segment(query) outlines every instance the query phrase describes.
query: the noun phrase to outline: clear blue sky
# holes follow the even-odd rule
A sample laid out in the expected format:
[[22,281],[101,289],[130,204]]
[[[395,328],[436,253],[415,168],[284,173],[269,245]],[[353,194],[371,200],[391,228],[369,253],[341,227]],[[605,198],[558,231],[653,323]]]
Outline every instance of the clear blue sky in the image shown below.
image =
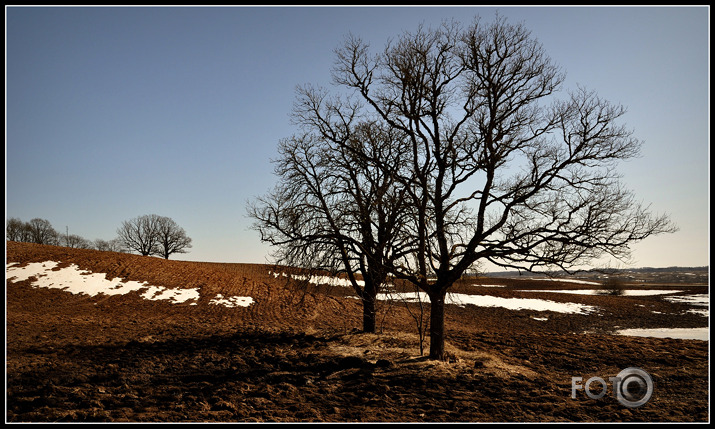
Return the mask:
[[[447,18],[469,24],[476,15],[492,22],[496,8],[429,7],[6,7],[6,216],[28,221],[36,216],[50,221],[57,231],[74,233],[91,240],[114,238],[122,221],[150,213],[173,218],[193,240],[193,249],[175,259],[221,262],[265,262],[269,249],[250,228],[245,202],[268,191],[276,181],[270,159],[275,157],[278,141],[296,132],[289,119],[296,86],[309,83],[329,87],[334,51],[348,31],[370,41],[376,50],[404,30],[414,30],[419,23],[436,24]],[[500,7],[498,11],[512,22],[522,21],[567,74],[566,89],[582,84],[606,99],[628,107],[624,121],[644,143],[641,157],[621,165],[625,183],[656,213],[668,213],[681,230],[674,234],[649,238],[634,247],[635,266],[701,266],[709,264],[709,7]]]

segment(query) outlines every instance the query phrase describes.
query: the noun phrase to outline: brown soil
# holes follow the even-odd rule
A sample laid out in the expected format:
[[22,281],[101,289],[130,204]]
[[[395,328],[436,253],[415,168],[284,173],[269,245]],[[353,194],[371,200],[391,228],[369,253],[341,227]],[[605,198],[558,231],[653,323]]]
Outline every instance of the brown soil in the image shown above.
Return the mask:
[[[270,274],[280,269],[263,265],[184,262],[114,253],[7,242],[6,263],[57,261],[64,267],[72,263],[85,270],[166,287],[201,288],[199,305],[144,300],[135,292],[119,297],[76,295],[61,290],[32,287],[32,279],[20,282],[6,281],[6,422],[104,421],[119,422],[244,422],[248,421],[383,422],[709,421],[709,344],[705,341],[627,337],[608,334],[616,327],[708,327],[706,318],[685,312],[689,305],[670,303],[657,296],[602,296],[550,294],[548,299],[599,306],[599,314],[579,315],[470,306],[447,308],[449,363],[421,358],[416,326],[404,304],[381,304],[378,334],[360,334],[361,308],[346,288],[321,286],[306,289]],[[610,393],[599,399],[589,399],[581,389],[572,400],[572,377],[582,377],[582,383],[595,375],[606,380],[631,365],[646,370],[653,379],[653,396],[639,408],[626,408]],[[489,288],[460,284],[453,291],[510,297],[548,298],[541,293],[518,292],[524,289],[545,289],[543,282],[483,279],[485,284],[506,283],[506,288]],[[216,294],[250,296],[256,301],[246,309],[209,305],[208,300]],[[680,291],[706,293],[708,288],[677,285]],[[551,288],[579,287],[563,283]]]

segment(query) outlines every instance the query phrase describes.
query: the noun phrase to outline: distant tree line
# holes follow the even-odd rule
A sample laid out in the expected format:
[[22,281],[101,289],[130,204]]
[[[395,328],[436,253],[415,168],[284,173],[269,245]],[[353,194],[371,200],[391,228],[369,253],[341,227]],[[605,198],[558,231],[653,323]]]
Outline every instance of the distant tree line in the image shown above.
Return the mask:
[[135,252],[145,256],[157,256],[169,259],[170,254],[179,253],[186,253],[191,246],[191,238],[187,236],[185,231],[170,218],[156,215],[144,215],[124,222],[117,230],[117,237],[111,240],[97,239],[92,241],[78,235],[67,232],[63,234],[54,229],[47,219],[35,218],[26,223],[18,218],[9,218],[6,222],[6,240],[84,249],[90,249],[130,253]]

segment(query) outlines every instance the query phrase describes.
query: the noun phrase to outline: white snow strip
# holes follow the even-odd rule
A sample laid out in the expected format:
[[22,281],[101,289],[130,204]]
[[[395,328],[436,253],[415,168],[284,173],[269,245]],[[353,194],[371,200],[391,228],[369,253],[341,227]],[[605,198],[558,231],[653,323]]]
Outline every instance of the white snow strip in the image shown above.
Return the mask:
[[572,279],[550,278],[535,278],[531,277],[526,279],[529,279],[527,280],[545,281],[566,282],[582,284],[598,285],[602,285],[602,283],[598,282],[582,280],[578,279]]
[[689,313],[696,314],[705,317],[709,317],[709,294],[695,294],[693,295],[675,296],[669,297],[665,297],[664,299],[671,302],[676,303],[683,303],[688,304],[699,307],[706,307],[702,308],[691,309],[686,312]]
[[665,328],[643,329],[624,329],[616,332],[617,335],[664,338],[687,339],[709,341],[709,328]]
[[678,296],[668,297],[664,298],[665,300],[676,303],[683,303],[701,306],[709,306],[709,294],[696,294],[692,295]]
[[[105,274],[83,271],[73,264],[64,268],[56,269],[59,263],[52,261],[37,263],[30,263],[23,267],[15,267],[16,263],[6,264],[6,276],[8,280],[15,282],[23,281],[33,277],[37,278],[31,285],[35,287],[58,289],[75,294],[83,294],[91,296],[102,294],[110,296],[117,295],[123,295],[133,291],[141,292],[141,297],[148,300],[166,300],[176,304],[191,301],[191,305],[195,305],[200,297],[199,288],[171,288],[150,285],[146,282],[124,281],[118,277],[107,281]],[[244,306],[250,305],[253,301],[251,297],[229,297],[224,299],[222,295],[220,300],[213,299],[210,303],[229,307]]]
[[[331,286],[335,286],[352,287],[352,284],[349,279],[327,276],[323,276],[313,275],[309,277],[302,275],[291,275],[290,278],[300,281],[307,281],[313,284],[317,285],[326,284]],[[275,278],[282,277],[288,277],[288,274],[284,273],[277,273],[273,272],[271,273]],[[357,284],[362,287],[366,284],[361,280],[356,280]]]
[[[608,293],[603,289],[591,289],[585,290],[521,290],[518,292],[530,292],[553,293],[563,293],[583,295],[599,295]],[[631,290],[623,290],[623,296],[648,296],[670,294],[682,292],[678,290],[646,290],[635,289]]]
[[[508,298],[480,295],[475,295],[455,293],[447,293],[445,303],[462,306],[467,305],[472,305],[486,307],[499,307],[514,310],[552,311],[561,313],[586,314],[596,311],[598,307],[575,303],[564,303],[540,299],[514,298]],[[383,300],[396,300],[408,302],[429,302],[429,298],[427,294],[423,292],[415,293],[407,293],[378,294],[378,299]]]

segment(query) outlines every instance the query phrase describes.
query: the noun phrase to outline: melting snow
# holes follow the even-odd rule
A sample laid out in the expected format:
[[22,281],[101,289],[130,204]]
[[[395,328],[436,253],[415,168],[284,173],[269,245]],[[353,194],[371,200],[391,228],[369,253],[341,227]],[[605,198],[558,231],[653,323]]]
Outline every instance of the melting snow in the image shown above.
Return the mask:
[[688,303],[694,305],[705,306],[709,305],[709,294],[696,294],[692,295],[680,296],[667,297],[663,299],[676,303]]
[[[105,274],[83,271],[73,264],[64,268],[57,269],[58,263],[53,261],[48,261],[37,263],[30,263],[23,267],[15,267],[15,263],[6,264],[6,279],[16,282],[27,280],[33,276],[37,279],[31,284],[36,287],[59,289],[75,294],[85,294],[91,296],[95,296],[99,294],[110,295],[123,295],[133,291],[142,292],[140,296],[148,300],[167,300],[173,303],[183,303],[191,300],[194,306],[200,297],[199,288],[171,288],[150,285],[146,282],[124,281],[118,277],[108,281]],[[230,307],[242,306],[247,307],[253,302],[252,298],[235,296],[226,298],[219,294],[208,303]]]
[[[603,289],[590,289],[586,290],[520,290],[520,292],[531,292],[554,293],[564,293],[586,295],[598,295],[606,293]],[[673,290],[648,290],[635,289],[631,290],[622,290],[624,296],[647,296],[678,293],[683,291]]]
[[705,327],[706,328],[666,328],[644,329],[625,329],[617,331],[616,334],[620,335],[646,337],[685,339],[690,339],[708,341],[709,339],[709,328]]
[[[597,307],[576,303],[564,303],[540,299],[514,298],[506,298],[484,295],[475,295],[455,293],[447,293],[445,303],[462,306],[467,305],[472,305],[486,307],[499,307],[516,310],[552,311],[561,313],[584,314],[596,311]],[[429,302],[429,297],[423,291],[418,293],[408,293],[378,294],[378,299],[385,300],[389,299],[410,302]]]
[[531,277],[527,280],[546,281],[565,282],[583,284],[598,285],[602,285],[602,283],[598,282],[575,279],[552,278],[537,278]]
[[696,314],[705,317],[709,317],[709,294],[695,294],[693,295],[677,296],[667,297],[663,299],[676,303],[685,303],[704,308],[691,309],[686,312]]
[[233,297],[224,298],[222,294],[217,294],[215,298],[210,301],[209,300],[209,304],[218,305],[223,305],[227,307],[236,307],[240,306],[243,307],[247,307],[254,302],[251,297],[232,296]]
[[[290,278],[300,281],[307,281],[313,284],[319,285],[324,284],[335,286],[352,287],[352,284],[349,279],[327,276],[323,276],[313,275],[309,277],[302,275],[291,275]],[[281,276],[284,277],[288,277],[288,274],[284,273],[279,273],[271,272],[272,275],[277,278]],[[357,280],[357,284],[360,286],[364,286],[364,281],[360,280]]]

